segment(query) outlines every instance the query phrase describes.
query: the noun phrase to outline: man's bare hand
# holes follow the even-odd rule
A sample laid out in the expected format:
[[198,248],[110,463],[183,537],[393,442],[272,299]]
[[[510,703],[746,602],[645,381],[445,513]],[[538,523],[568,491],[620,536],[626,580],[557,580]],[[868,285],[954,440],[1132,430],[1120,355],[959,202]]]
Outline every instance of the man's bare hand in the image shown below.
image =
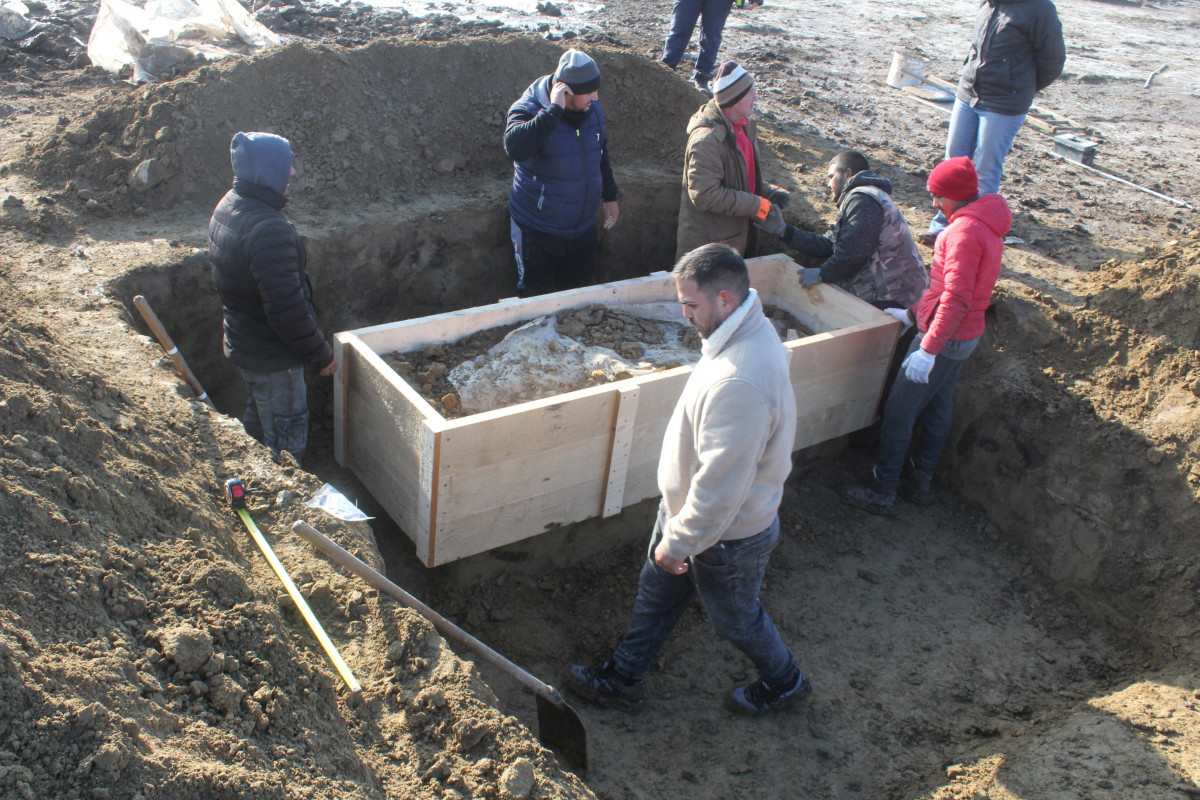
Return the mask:
[[669,574],[682,575],[688,571],[688,566],[687,562],[676,559],[667,554],[666,546],[665,542],[660,541],[655,550],[655,561],[659,567]]
[[338,360],[336,355],[334,355],[333,360],[319,372],[323,376],[330,376],[336,373],[338,365]]
[[610,230],[617,224],[619,217],[619,207],[617,201],[607,201],[603,203],[604,209],[604,216],[603,229]]

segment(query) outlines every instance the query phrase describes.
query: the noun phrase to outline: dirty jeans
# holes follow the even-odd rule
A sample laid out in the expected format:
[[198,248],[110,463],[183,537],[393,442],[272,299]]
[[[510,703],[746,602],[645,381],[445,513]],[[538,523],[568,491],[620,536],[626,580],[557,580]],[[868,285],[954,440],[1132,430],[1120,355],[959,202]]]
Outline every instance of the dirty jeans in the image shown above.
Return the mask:
[[698,55],[695,68],[695,75],[711,80],[714,74],[716,58],[722,39],[722,35],[731,7],[731,0],[675,0],[673,7],[673,21],[672,28],[665,42],[662,61],[673,69],[679,65],[690,40],[698,18],[701,22],[701,32]]
[[248,434],[268,447],[275,456],[286,449],[299,463],[307,446],[309,418],[304,366],[266,374],[239,368],[248,392],[247,406],[243,418],[243,425]]
[[[947,139],[945,159],[968,155],[973,161],[978,177],[980,195],[997,192],[1003,175],[1003,163],[1017,134],[1024,122],[1026,114],[1008,115],[976,110],[968,104],[956,99],[953,107]],[[930,224],[929,231],[937,234],[949,224],[946,218],[939,210]]]
[[763,680],[785,682],[793,678],[799,671],[792,652],[784,645],[778,632],[759,601],[759,591],[770,555],[780,537],[778,518],[763,532],[742,540],[724,541],[689,559],[689,570],[680,576],[661,570],[652,555],[661,537],[661,525],[666,513],[660,509],[648,556],[640,574],[638,592],[628,629],[613,655],[613,663],[623,674],[639,679],[647,672],[694,596],[699,594],[711,621],[720,634],[744,653],[755,665]]
[[[980,341],[978,337],[967,341],[948,342],[936,358],[927,384],[914,383],[901,371],[891,389],[884,408],[878,460],[874,471],[883,491],[896,491],[915,425],[920,422],[922,431],[913,459],[913,468],[932,476],[950,432],[952,418],[954,389],[963,365]],[[910,354],[920,347],[924,335],[917,335],[908,350]]]

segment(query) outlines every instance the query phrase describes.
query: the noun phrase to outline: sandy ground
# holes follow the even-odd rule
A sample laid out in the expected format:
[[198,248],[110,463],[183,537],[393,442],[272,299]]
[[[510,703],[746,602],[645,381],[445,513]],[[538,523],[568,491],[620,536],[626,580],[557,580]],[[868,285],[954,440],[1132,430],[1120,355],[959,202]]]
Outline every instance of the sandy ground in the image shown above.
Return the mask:
[[[313,380],[314,444],[304,469],[272,463],[235,421],[240,391],[217,352],[217,312],[203,256],[207,215],[228,184],[227,139],[235,129],[277,129],[295,142],[301,168],[289,213],[310,238],[310,266],[329,332],[489,302],[512,293],[502,204],[509,174],[498,141],[503,109],[572,42],[601,59],[624,217],[601,251],[604,278],[631,277],[670,265],[683,123],[702,98],[654,61],[670,5],[664,0],[494,25],[290,6],[264,8],[269,24],[311,40],[247,62],[195,68],[164,85],[134,89],[86,66],[72,37],[87,34],[88,7],[43,12],[40,39],[5,45],[0,71],[0,257],[0,706],[0,796],[86,798],[363,797],[846,798],[1187,798],[1200,796],[1200,675],[1195,667],[1200,410],[1200,340],[1195,323],[1200,259],[1196,213],[1051,157],[1043,133],[1020,134],[1002,187],[1017,215],[985,342],[963,375],[953,436],[937,479],[940,503],[884,522],[842,506],[835,491],[870,468],[870,442],[840,441],[800,455],[781,510],[785,532],[763,589],[766,604],[816,686],[812,701],[762,720],[734,717],[721,695],[750,674],[741,655],[715,638],[700,609],[686,617],[649,677],[650,707],[636,717],[576,704],[591,737],[591,769],[577,776],[537,742],[532,697],[491,668],[466,664],[423,621],[317,557],[287,529],[301,516],[382,567],[432,605],[538,676],[557,684],[569,664],[603,657],[622,633],[648,531],[645,503],[606,528],[613,544],[574,564],[548,559],[569,533],[550,534],[499,556],[427,571],[395,525],[340,524],[301,504],[327,479],[356,496],[355,481],[331,463],[329,385]],[[783,2],[732,17],[722,52],[758,74],[770,170],[796,193],[790,221],[818,231],[834,212],[822,189],[825,161],[842,146],[863,149],[917,228],[927,219],[923,178],[940,157],[947,118],[884,85],[893,48],[922,53],[935,74],[952,79],[969,31],[973,3]],[[1098,130],[1097,167],[1193,205],[1198,192],[1196,3],[1059,2],[1068,40],[1067,73],[1038,102]],[[251,510],[364,686],[363,698],[350,698],[221,496],[232,475],[251,486]],[[149,297],[224,413],[195,404],[128,303],[137,292]]]

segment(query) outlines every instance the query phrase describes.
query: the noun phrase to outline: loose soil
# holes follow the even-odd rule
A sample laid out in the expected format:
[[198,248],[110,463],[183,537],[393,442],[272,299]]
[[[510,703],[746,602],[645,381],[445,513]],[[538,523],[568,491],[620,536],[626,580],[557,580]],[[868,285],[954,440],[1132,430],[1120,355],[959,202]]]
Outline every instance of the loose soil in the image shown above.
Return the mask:
[[[1018,135],[1003,187],[1017,216],[984,342],[963,373],[952,436],[937,477],[938,504],[879,521],[841,505],[835,489],[869,470],[874,452],[855,437],[800,453],[781,511],[784,534],[762,590],[765,603],[816,687],[812,700],[762,720],[732,716],[720,697],[752,671],[694,609],[648,675],[649,707],[637,718],[578,704],[589,733],[591,769],[577,775],[536,740],[533,701],[517,683],[457,656],[426,622],[316,556],[289,528],[306,519],[533,673],[556,685],[570,664],[603,658],[624,630],[653,504],[626,509],[585,561],[553,560],[578,533],[560,530],[461,564],[426,571],[395,525],[339,522],[303,504],[326,479],[372,507],[332,456],[330,383],[312,375],[313,443],[303,465],[274,463],[234,419],[243,395],[219,352],[219,315],[204,256],[208,213],[229,184],[228,139],[236,129],[276,130],[293,140],[300,172],[288,213],[306,235],[321,319],[328,333],[493,302],[513,293],[504,204],[510,173],[499,144],[504,109],[571,43],[599,59],[623,214],[603,241],[598,273],[607,281],[670,268],[685,123],[703,98],[655,60],[670,11],[668,0],[647,0],[553,18],[530,14],[525,29],[294,3],[264,6],[260,17],[299,40],[255,59],[186,69],[170,83],[134,89],[88,66],[81,48],[96,6],[28,4],[42,28],[0,50],[0,796],[83,798],[523,798],[796,797],[1182,800],[1200,795],[1200,673],[1197,669],[1200,347],[1196,324],[1200,245],[1196,213],[1047,155],[1050,139],[1030,129]],[[893,48],[924,54],[933,73],[953,78],[974,11],[953,0],[780,0],[731,17],[721,52],[757,74],[767,172],[794,193],[788,221],[819,232],[836,211],[823,192],[824,164],[842,146],[863,150],[916,228],[929,215],[923,181],[943,149],[946,116],[884,86]],[[1099,131],[1098,167],[1185,202],[1200,198],[1196,128],[1200,11],[1194,3],[1059,0],[1070,54],[1065,74],[1039,102]],[[365,689],[350,697],[222,496],[231,476],[250,487],[250,510]],[[196,403],[129,304],[139,292],[150,299],[221,410]]]

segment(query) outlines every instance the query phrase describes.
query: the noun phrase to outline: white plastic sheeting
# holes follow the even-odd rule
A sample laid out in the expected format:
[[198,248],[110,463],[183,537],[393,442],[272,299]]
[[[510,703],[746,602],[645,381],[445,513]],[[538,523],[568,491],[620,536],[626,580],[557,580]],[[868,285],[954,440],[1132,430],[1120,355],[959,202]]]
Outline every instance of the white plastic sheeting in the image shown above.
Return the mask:
[[129,65],[133,68],[132,83],[154,82],[169,77],[173,68],[201,56],[211,61],[233,55],[248,55],[264,48],[284,43],[286,38],[274,33],[257,21],[235,0],[152,0],[143,7],[121,0],[101,0],[97,18],[90,35],[87,53],[93,64],[114,73]]
[[666,341],[661,345],[646,345],[643,358],[628,360],[609,348],[588,346],[555,331],[555,316],[537,318],[514,330],[488,352],[451,370],[448,377],[458,391],[464,412],[475,413],[575,390],[589,384],[594,373],[603,371],[605,383],[620,374],[632,376],[650,373],[667,364],[695,364],[701,353],[683,346],[679,335],[687,328],[679,322],[678,304],[664,304],[660,306],[618,306],[619,311],[654,320],[663,330]]

